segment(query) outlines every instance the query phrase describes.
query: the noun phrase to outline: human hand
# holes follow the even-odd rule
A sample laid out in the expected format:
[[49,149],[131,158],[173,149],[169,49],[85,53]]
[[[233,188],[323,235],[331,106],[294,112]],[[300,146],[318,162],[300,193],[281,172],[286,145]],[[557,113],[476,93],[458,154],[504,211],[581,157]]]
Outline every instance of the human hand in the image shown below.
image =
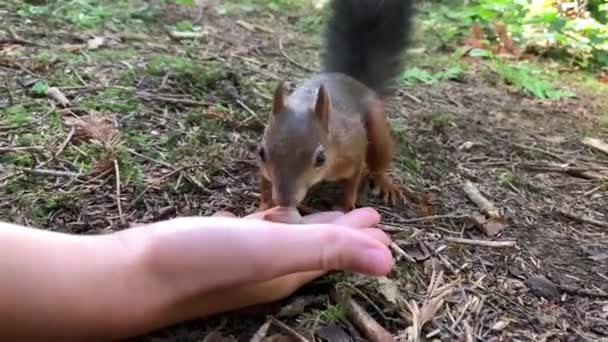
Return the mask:
[[320,213],[307,216],[304,224],[294,225],[264,221],[258,218],[266,212],[254,214],[247,219],[228,217],[186,217],[162,222],[145,227],[149,238],[149,266],[167,279],[171,287],[183,287],[194,294],[222,288],[262,282],[298,272],[341,270],[377,275],[383,275],[389,272],[393,264],[392,256],[387,246],[391,241],[383,231],[369,227],[379,222],[380,217],[374,209],[362,208],[346,214],[336,213]]
[[[302,286],[332,270],[345,270],[373,274],[386,274],[392,266],[391,254],[386,247],[391,241],[382,231],[368,228],[379,222],[379,215],[373,209],[357,209],[346,214],[339,212],[325,212],[304,216],[301,226],[271,224],[272,230],[260,231],[258,226],[251,226],[254,220],[258,225],[269,214],[273,214],[274,208],[238,219],[230,212],[217,212],[214,217],[230,218],[239,222],[231,229],[237,229],[244,239],[273,240],[279,235],[287,237],[279,240],[269,248],[242,248],[251,244],[249,242],[240,244],[237,237],[231,243],[235,250],[223,260],[222,267],[216,270],[202,273],[209,277],[215,272],[226,277],[232,277],[233,281],[225,281],[216,289],[205,293],[198,292],[187,300],[181,310],[183,315],[182,319],[189,319],[275,301],[287,297]],[[291,272],[279,270],[293,267],[294,257],[301,260],[307,258],[306,264]],[[366,248],[374,250],[381,257],[365,257]],[[261,267],[265,269],[251,272],[247,267]],[[315,235],[324,230],[334,230],[326,235]],[[248,249],[247,256],[240,253]],[[235,274],[241,278],[235,282]],[[295,227],[302,231],[294,231]],[[261,260],[255,263],[256,258]]]
[[[327,273],[327,269],[312,271],[292,273],[269,280],[237,286],[226,287],[203,295],[191,301],[188,310],[190,312],[189,317],[197,317],[229,311],[277,301],[287,297],[306,284]],[[302,217],[302,224],[330,223],[350,227],[360,227],[364,228],[377,223],[378,215],[373,210],[365,209],[358,209],[345,214],[341,212],[322,212]],[[243,217],[243,219],[257,219],[262,220],[277,213],[274,208]],[[222,211],[214,214],[214,216],[235,217],[233,213]],[[390,241],[387,236],[383,241],[388,245]]]

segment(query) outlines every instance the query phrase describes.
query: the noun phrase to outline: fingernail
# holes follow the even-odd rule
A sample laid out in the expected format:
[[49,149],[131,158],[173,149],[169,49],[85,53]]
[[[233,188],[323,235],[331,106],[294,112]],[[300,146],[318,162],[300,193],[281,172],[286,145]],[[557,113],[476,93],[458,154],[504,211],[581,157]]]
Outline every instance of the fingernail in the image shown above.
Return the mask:
[[375,274],[384,274],[390,271],[391,265],[392,267],[391,255],[384,250],[375,248],[368,250],[365,254],[366,260],[366,264],[369,271]]

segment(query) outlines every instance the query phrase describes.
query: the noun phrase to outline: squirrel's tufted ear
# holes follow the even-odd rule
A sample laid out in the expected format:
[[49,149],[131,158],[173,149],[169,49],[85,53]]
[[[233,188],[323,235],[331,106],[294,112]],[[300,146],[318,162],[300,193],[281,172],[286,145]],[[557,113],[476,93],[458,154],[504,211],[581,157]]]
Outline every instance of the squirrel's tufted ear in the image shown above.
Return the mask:
[[273,105],[272,112],[273,116],[275,116],[282,112],[284,108],[284,99],[287,86],[286,82],[282,81],[284,82],[279,83],[275,90],[273,100]]
[[316,102],[314,111],[316,117],[319,121],[323,129],[327,131],[328,130],[329,114],[329,107],[330,101],[329,94],[325,85],[321,85],[318,90]]

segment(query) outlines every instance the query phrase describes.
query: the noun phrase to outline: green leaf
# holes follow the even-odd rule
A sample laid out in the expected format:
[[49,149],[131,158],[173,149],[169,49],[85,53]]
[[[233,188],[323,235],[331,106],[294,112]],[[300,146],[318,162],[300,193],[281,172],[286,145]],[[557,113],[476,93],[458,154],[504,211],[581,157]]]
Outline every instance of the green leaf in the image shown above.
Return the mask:
[[40,95],[44,95],[48,91],[48,87],[49,88],[47,84],[41,81],[38,81],[33,85],[31,89],[33,93]]
[[491,57],[494,55],[492,51],[491,50],[476,48],[469,50],[469,55],[473,57]]
[[193,30],[193,25],[190,21],[186,20],[182,20],[176,24],[176,30],[182,32],[192,32]]
[[185,5],[191,5],[193,4],[193,0],[176,0],[174,1],[178,4]]

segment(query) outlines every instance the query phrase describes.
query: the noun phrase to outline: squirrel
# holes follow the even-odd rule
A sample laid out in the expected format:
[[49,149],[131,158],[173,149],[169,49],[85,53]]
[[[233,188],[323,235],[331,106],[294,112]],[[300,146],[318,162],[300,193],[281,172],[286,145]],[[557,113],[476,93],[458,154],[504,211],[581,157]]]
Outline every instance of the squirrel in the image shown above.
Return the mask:
[[258,151],[260,201],[257,212],[277,206],[294,209],[303,201],[310,187],[322,181],[340,182],[344,191],[342,198],[335,208],[345,212],[355,209],[360,185],[366,175],[371,182],[373,194],[382,196],[384,201],[393,204],[406,202],[407,188],[396,183],[388,174],[394,154],[394,142],[383,102],[388,83],[402,72],[402,56],[409,41],[410,20],[414,12],[412,0],[332,0],[324,35],[325,52],[322,57],[323,71],[302,82],[291,94],[287,94],[287,84],[281,81],[274,91],[272,102],[272,111],[264,131]]

